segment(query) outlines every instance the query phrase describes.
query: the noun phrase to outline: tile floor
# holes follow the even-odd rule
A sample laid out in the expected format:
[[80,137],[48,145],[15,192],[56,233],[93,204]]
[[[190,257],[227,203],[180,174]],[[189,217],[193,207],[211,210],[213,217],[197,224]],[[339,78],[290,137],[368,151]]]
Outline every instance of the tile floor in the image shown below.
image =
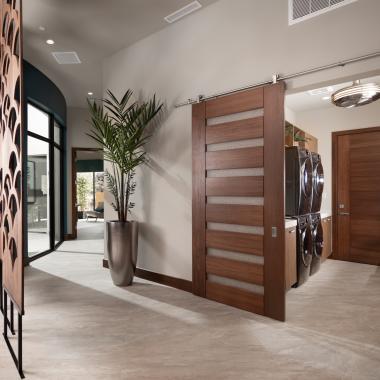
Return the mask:
[[[252,379],[326,380],[339,379],[380,379],[380,267],[327,260],[321,271],[302,287],[289,291],[287,303],[287,323],[281,323],[200,298],[184,292],[137,279],[134,285],[128,288],[113,287],[108,271],[101,267],[103,243],[100,235],[90,230],[87,235],[90,239],[64,243],[58,251],[33,263],[26,271],[26,314],[24,322],[24,363],[26,378],[32,380],[117,379],[156,380],[197,379],[237,380]],[[18,377],[4,342],[0,339],[0,380],[14,380]]]

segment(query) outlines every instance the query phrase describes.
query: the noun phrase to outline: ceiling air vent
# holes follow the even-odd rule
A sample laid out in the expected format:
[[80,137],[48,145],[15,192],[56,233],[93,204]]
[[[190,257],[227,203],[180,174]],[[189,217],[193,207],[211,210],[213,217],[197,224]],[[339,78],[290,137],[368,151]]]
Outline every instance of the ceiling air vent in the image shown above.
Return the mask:
[[81,62],[76,52],[53,52],[52,54],[56,60],[59,64],[80,64]]
[[289,0],[289,25],[294,24],[330,11],[342,6],[347,5],[358,0]]
[[184,17],[197,10],[201,8],[203,6],[198,2],[200,1],[194,1],[189,4],[178,10],[169,15],[164,18],[168,23],[172,23]]

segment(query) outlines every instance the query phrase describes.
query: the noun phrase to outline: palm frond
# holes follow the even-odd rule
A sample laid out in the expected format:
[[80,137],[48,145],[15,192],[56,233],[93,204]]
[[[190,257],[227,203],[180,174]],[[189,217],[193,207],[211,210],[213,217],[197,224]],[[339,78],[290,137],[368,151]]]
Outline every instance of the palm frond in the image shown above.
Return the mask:
[[119,193],[118,188],[115,177],[107,170],[106,169],[105,174],[106,186],[110,193],[113,195],[115,202],[112,203],[114,210],[118,212],[120,208],[119,205]]
[[147,128],[162,110],[163,104],[157,101],[155,94],[148,102],[131,102],[133,91],[128,89],[120,99],[109,89],[106,98],[101,99],[101,103],[87,101],[90,113],[91,132],[86,134],[91,138],[103,149],[104,159],[112,163],[113,173],[106,171],[105,178],[107,187],[114,198],[113,207],[118,213],[120,220],[124,221],[129,210],[134,207],[134,203],[129,201],[130,197],[135,191],[137,184],[133,179],[135,174],[135,169],[147,161],[147,157],[144,147],[152,135],[147,133]]

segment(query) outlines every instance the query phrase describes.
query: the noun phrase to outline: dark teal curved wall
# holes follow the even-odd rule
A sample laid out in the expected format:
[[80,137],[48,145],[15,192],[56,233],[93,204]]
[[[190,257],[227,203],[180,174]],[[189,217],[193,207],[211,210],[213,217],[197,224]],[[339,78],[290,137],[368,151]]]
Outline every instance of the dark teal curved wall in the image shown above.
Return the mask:
[[102,160],[77,160],[76,163],[76,168],[78,173],[85,172],[103,172],[104,170],[104,161]]
[[55,118],[62,126],[66,127],[66,118],[67,108],[66,101],[62,93],[56,85],[43,73],[28,62],[24,60],[23,65],[24,63],[23,75],[24,90],[25,106],[26,106],[28,100],[34,103],[42,109],[50,113],[53,113]]

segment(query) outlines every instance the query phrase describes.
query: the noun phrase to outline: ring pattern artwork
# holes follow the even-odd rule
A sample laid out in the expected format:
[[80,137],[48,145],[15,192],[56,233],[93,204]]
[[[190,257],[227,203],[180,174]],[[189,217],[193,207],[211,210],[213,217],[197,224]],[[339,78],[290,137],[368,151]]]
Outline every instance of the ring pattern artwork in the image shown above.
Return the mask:
[[0,258],[3,264],[3,286],[22,315],[24,312],[24,286],[23,281],[24,273],[23,250],[23,217],[22,184],[23,180],[22,155],[23,134],[22,73],[21,4],[20,0],[1,0],[1,47],[0,58],[1,66],[0,113],[1,122],[0,139]]

